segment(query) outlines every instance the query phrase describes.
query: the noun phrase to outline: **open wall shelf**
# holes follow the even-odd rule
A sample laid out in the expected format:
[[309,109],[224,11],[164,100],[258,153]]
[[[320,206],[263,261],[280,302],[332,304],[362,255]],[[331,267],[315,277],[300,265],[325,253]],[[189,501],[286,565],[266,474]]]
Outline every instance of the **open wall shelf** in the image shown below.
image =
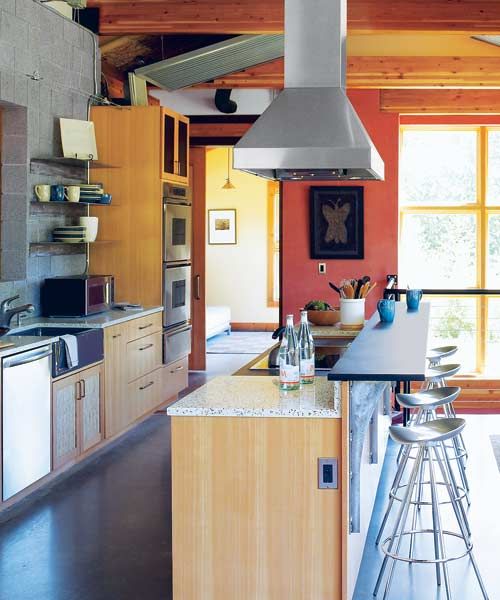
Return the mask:
[[[52,242],[49,241],[45,242],[30,242],[29,251],[30,256],[47,256],[70,255],[86,255],[87,246],[91,243],[84,242],[80,243]],[[91,244],[108,244],[113,243],[112,241],[98,240]]]
[[50,176],[65,176],[74,179],[84,179],[88,168],[94,169],[117,168],[112,165],[107,164],[94,160],[85,160],[73,158],[57,157],[50,157],[46,158],[35,158],[30,160],[30,172],[34,174]]
[[60,202],[41,202],[33,199],[30,204],[30,214],[35,215],[35,214],[56,215],[66,215],[72,212],[81,213],[80,209],[84,209],[88,206],[103,206],[107,207],[114,206],[119,206],[116,204],[93,203],[83,202],[66,202],[68,201]]

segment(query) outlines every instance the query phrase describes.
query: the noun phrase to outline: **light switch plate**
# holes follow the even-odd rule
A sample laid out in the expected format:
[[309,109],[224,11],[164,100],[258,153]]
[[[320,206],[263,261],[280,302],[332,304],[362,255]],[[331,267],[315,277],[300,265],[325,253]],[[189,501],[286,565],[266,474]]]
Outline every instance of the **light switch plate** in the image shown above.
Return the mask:
[[318,458],[318,489],[338,489],[338,458]]
[[326,263],[318,263],[318,270],[319,274],[326,274]]

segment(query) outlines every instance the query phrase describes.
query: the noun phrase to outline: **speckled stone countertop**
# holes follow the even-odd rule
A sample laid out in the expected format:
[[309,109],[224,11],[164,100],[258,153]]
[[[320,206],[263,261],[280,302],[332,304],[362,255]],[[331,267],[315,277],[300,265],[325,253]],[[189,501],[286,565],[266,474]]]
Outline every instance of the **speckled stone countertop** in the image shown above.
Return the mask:
[[38,326],[76,327],[91,328],[103,328],[119,324],[136,318],[143,317],[160,312],[164,309],[160,306],[137,309],[124,311],[120,310],[113,310],[86,317],[35,317],[27,318],[22,321],[22,327],[17,329],[20,330]]
[[340,384],[333,385],[324,377],[316,377],[314,385],[303,386],[302,390],[285,392],[279,390],[277,378],[268,376],[257,377],[253,376],[220,376],[210,381],[187,396],[168,407],[167,413],[171,416],[241,417],[341,418],[340,393]]
[[331,326],[326,326],[310,325],[311,332],[314,337],[326,338],[330,337],[335,338],[354,338],[361,332],[357,330],[344,330],[340,328],[340,324]]

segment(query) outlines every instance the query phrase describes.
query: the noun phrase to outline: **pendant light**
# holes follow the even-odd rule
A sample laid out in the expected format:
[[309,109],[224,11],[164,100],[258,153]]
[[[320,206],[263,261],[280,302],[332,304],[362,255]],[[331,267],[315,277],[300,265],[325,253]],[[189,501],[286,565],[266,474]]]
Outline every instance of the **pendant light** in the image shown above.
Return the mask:
[[231,157],[230,156],[231,148],[228,147],[227,152],[227,175],[226,182],[222,187],[222,189],[227,190],[231,190],[236,188],[236,186],[232,183],[230,179],[231,161],[230,162]]

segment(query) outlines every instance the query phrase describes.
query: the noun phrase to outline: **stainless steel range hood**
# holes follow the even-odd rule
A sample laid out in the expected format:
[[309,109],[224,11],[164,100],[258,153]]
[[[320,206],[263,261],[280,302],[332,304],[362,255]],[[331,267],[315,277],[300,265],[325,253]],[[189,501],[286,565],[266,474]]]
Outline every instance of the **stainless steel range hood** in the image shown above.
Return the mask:
[[346,95],[345,88],[346,60],[346,0],[285,0],[285,88],[237,144],[234,149],[234,168],[267,178],[279,180],[380,180],[384,178],[384,163]]

